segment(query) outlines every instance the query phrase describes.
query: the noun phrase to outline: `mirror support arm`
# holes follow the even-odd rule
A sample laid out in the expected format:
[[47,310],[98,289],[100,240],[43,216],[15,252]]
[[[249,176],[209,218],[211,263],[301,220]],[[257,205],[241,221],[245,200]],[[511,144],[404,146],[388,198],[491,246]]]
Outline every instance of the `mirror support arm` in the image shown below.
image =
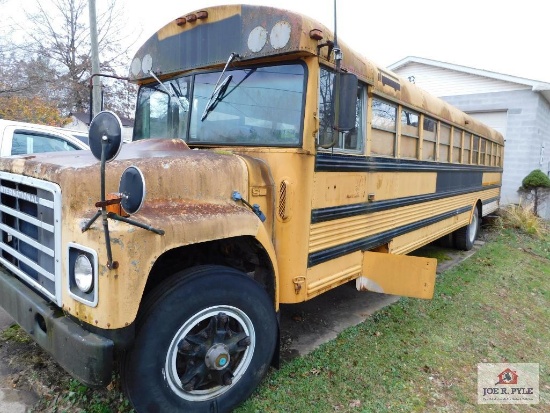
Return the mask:
[[336,43],[336,37],[333,50],[335,58],[336,66],[336,76],[334,88],[335,93],[333,94],[335,99],[334,106],[334,119],[333,128],[332,128],[335,132],[333,140],[327,144],[317,145],[323,149],[329,149],[333,147],[338,143],[339,137],[339,127],[340,101],[341,70],[341,63],[343,56],[341,50]]
[[107,267],[110,269],[116,269],[118,266],[118,262],[113,262],[108,222],[108,216],[106,208],[105,195],[105,185],[106,147],[108,143],[108,137],[104,135],[101,138],[102,151],[101,152],[101,164],[100,168],[101,172],[101,208],[96,213],[92,219],[90,219],[82,229],[82,233],[88,230],[98,217],[102,216],[103,229],[106,242],[107,262]]
[[[106,205],[101,206],[101,211],[104,233],[106,243],[107,263],[107,267],[110,269],[116,269],[118,266],[118,262],[114,262],[113,263],[109,229],[108,224]],[[106,176],[105,178],[106,160],[106,147],[108,143],[108,136],[102,136],[102,140],[101,167],[101,201],[104,205],[105,201],[105,184]]]

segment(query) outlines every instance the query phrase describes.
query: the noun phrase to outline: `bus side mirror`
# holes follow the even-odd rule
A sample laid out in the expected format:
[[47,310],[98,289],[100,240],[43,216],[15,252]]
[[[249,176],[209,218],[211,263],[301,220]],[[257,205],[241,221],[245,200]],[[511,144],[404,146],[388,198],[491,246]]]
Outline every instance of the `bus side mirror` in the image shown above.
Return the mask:
[[[332,99],[333,105],[332,109],[335,116],[333,119],[337,119],[337,123],[333,126],[340,132],[344,132],[352,130],[356,127],[356,111],[357,99],[358,79],[356,75],[349,73],[340,73],[336,75],[340,77],[340,82],[336,82],[335,83],[335,90],[333,92],[334,99]],[[339,101],[339,105],[334,105],[337,98]],[[335,112],[335,111],[339,110],[338,117]],[[336,85],[339,83],[339,89]]]

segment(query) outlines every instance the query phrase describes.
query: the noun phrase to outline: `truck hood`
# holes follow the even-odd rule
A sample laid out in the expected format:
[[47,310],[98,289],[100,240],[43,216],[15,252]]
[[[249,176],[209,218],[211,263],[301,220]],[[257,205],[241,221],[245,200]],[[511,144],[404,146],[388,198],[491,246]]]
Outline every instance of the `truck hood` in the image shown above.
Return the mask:
[[[231,193],[236,190],[246,194],[248,185],[248,176],[247,165],[240,156],[225,152],[210,150],[192,150],[181,140],[153,139],[124,144],[118,157],[114,160],[106,164],[106,193],[118,192],[121,174],[130,166],[136,167],[141,171],[145,181],[146,192],[145,203],[161,203],[201,202],[217,204],[231,203]],[[61,187],[64,205],[64,209],[68,207],[75,213],[79,210],[86,211],[97,209],[94,204],[100,200],[100,162],[94,158],[90,151],[75,151],[0,158],[0,171],[37,178],[57,183]]]

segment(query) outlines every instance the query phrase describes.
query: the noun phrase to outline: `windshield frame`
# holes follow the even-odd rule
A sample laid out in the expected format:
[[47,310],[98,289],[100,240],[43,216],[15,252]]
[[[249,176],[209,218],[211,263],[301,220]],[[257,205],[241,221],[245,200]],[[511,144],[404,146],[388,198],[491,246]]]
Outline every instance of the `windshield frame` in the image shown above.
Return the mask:
[[[248,71],[253,73],[259,69],[270,68],[278,68],[286,66],[299,65],[303,71],[301,75],[302,79],[299,92],[301,94],[299,115],[295,112],[296,122],[290,126],[294,128],[292,132],[293,138],[289,143],[258,140],[251,142],[243,140],[231,141],[201,140],[193,139],[191,127],[197,126],[192,117],[199,117],[199,127],[202,122],[200,119],[202,111],[200,107],[196,107],[196,78],[205,75],[218,75],[223,70],[204,70],[196,71],[168,79],[162,79],[163,84],[170,88],[173,81],[188,81],[188,109],[183,118],[181,112],[175,116],[179,116],[177,121],[178,125],[184,124],[184,128],[178,133],[174,127],[170,128],[169,110],[172,105],[176,107],[181,106],[170,102],[172,96],[164,92],[161,85],[157,82],[148,83],[141,86],[138,92],[136,108],[136,127],[133,132],[133,140],[138,140],[159,138],[166,139],[182,139],[191,147],[218,147],[233,146],[256,147],[301,147],[303,143],[304,118],[307,94],[308,77],[309,73],[306,63],[301,60],[292,60],[292,61],[233,67],[226,69],[225,78],[230,76]],[[150,93],[154,90],[164,93],[167,100],[165,132],[154,137],[150,132],[148,137],[144,131],[144,121],[147,120],[147,125],[151,124],[150,110],[144,110],[142,102],[148,102],[149,96],[146,101],[142,100],[144,93]],[[221,101],[235,90],[239,90],[240,85],[237,81],[237,87],[232,83],[230,89],[221,97]],[[215,106],[210,111],[204,122],[214,119],[218,110]],[[285,134],[285,130],[280,130],[281,135]]]

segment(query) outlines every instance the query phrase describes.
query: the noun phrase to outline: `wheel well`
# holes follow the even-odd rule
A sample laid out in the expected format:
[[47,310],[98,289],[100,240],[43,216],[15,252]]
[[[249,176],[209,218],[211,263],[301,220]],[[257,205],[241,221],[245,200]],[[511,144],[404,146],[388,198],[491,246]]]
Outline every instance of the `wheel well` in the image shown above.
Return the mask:
[[244,272],[264,287],[271,299],[275,303],[275,276],[273,267],[268,254],[259,242],[251,237],[236,237],[199,243],[175,248],[164,253],[157,259],[150,273],[145,287],[144,296],[155,287],[179,271],[195,266],[211,264],[227,266]]
[[480,199],[478,199],[475,206],[478,210],[478,214],[480,221],[482,218],[482,211],[483,211],[482,207],[482,203]]

